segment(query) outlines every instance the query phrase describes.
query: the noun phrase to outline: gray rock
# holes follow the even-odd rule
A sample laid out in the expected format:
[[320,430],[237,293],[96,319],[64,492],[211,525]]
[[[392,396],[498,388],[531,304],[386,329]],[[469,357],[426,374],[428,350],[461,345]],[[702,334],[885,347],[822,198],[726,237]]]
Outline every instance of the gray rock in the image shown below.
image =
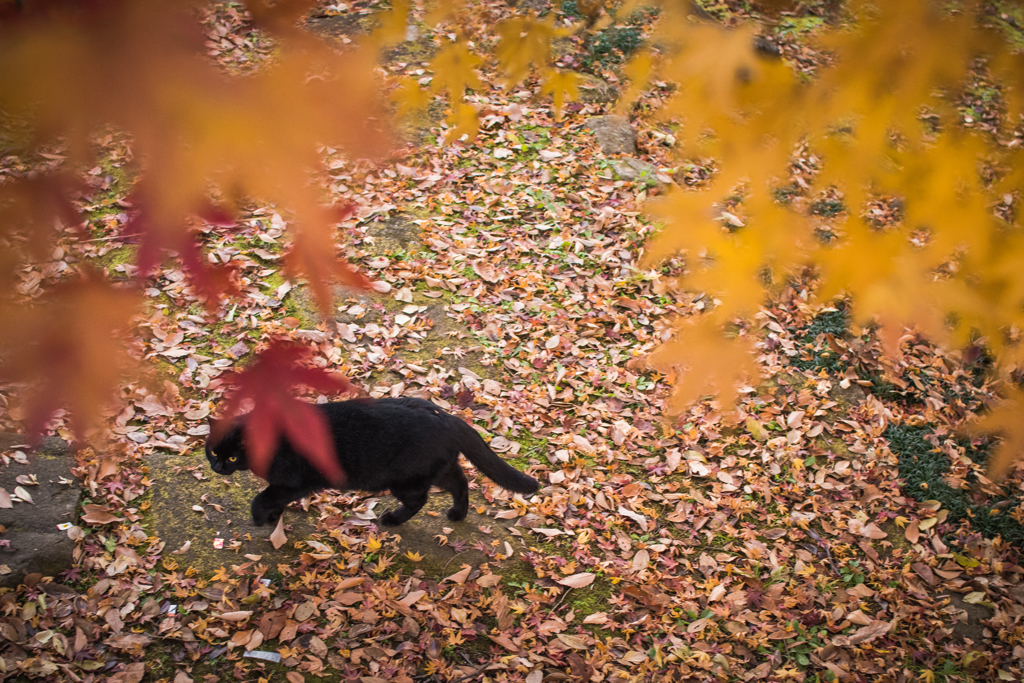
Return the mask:
[[629,181],[635,181],[637,180],[660,184],[656,176],[657,172],[657,167],[650,163],[634,158],[623,158],[621,159],[613,159],[609,163],[617,178]]
[[[34,451],[23,449],[28,455],[28,465],[13,461],[5,467],[0,463],[0,486],[12,495],[16,486],[22,486],[32,498],[33,503],[15,502],[13,508],[0,510],[0,526],[5,529],[0,535],[0,540],[10,541],[0,549],[0,587],[16,587],[27,574],[39,573],[45,576],[55,576],[72,565],[72,556],[75,544],[68,537],[66,531],[57,528],[58,523],[75,523],[75,512],[81,493],[79,482],[71,473],[73,462],[67,443],[57,438],[48,438]],[[25,436],[0,432],[0,449],[6,449],[27,441]],[[40,484],[27,486],[17,482],[17,476],[34,476]]]
[[635,154],[637,150],[637,135],[625,117],[613,115],[607,115],[589,118],[585,125],[594,131],[599,145],[604,154]]

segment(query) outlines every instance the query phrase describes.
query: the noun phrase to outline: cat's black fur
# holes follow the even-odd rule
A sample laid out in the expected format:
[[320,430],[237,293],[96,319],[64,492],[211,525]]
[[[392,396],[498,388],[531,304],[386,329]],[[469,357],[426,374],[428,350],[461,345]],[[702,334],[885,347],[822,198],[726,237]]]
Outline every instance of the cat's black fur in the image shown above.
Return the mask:
[[[327,419],[339,463],[347,478],[344,488],[371,491],[389,490],[403,505],[381,516],[380,523],[387,526],[401,525],[419,511],[426,502],[431,485],[437,485],[451,493],[454,505],[447,511],[448,520],[459,521],[466,517],[469,505],[468,482],[458,460],[460,451],[483,473],[504,489],[531,495],[538,490],[538,481],[511,467],[492,451],[472,426],[425,400],[410,398],[393,399],[359,399],[317,405]],[[283,438],[273,458],[267,478],[270,485],[252,500],[251,510],[256,526],[277,521],[288,503],[333,485]],[[215,473],[226,475],[248,468],[244,439],[245,416],[232,423],[222,436],[214,427],[206,443],[206,454]]]

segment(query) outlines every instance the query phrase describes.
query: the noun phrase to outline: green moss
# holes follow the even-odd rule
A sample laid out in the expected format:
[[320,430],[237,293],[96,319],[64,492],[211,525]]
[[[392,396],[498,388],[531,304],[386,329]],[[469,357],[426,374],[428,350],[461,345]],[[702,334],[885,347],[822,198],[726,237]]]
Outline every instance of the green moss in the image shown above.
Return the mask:
[[115,267],[124,264],[130,264],[136,261],[138,251],[138,247],[134,245],[124,245],[110,250],[110,251],[94,260],[95,264],[107,271],[112,276],[116,275]]
[[1024,50],[1024,8],[1017,2],[1010,0],[993,0],[991,7],[992,12],[986,12],[986,20],[991,21],[1000,30],[1016,51]]

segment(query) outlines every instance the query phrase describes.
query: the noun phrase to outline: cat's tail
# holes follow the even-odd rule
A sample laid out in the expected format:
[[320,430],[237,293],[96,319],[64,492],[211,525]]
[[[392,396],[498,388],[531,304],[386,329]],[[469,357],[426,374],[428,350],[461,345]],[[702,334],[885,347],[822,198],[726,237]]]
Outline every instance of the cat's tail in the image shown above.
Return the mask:
[[457,417],[453,417],[452,421],[458,434],[458,447],[465,457],[485,475],[501,487],[512,492],[527,494],[533,494],[538,490],[539,485],[536,479],[514,468],[498,456],[488,445],[473,427]]

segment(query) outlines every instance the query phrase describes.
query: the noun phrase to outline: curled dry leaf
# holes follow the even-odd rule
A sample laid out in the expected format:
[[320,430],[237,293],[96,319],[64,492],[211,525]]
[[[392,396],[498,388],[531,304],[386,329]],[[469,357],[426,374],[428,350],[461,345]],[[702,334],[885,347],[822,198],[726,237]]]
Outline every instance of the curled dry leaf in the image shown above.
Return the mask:
[[13,503],[10,494],[2,487],[0,487],[0,508],[13,508]]
[[849,525],[850,532],[859,535],[876,540],[886,538],[888,535],[872,522],[865,523],[855,518],[850,520]]
[[649,551],[645,549],[641,549],[633,557],[631,565],[631,569],[634,573],[642,571],[648,567],[650,559]]
[[14,490],[14,494],[23,501],[34,505],[34,501],[28,491],[21,486],[17,486]]

